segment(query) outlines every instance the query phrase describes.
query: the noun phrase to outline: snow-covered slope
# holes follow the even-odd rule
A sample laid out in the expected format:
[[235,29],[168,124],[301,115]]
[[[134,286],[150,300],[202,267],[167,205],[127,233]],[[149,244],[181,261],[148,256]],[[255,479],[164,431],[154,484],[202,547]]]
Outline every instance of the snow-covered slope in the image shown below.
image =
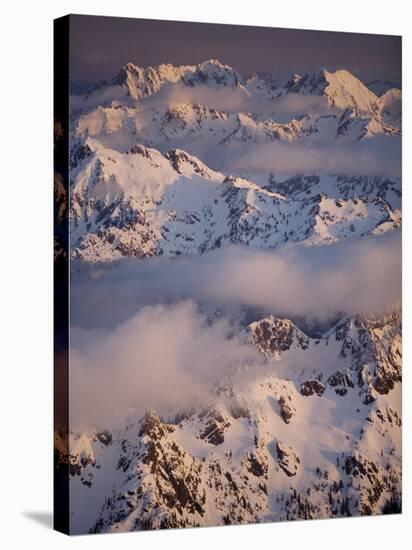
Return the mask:
[[401,355],[399,310],[379,318],[344,318],[320,338],[310,338],[289,320],[271,317],[252,323],[244,334],[260,351],[266,362],[240,374],[235,372],[216,387],[216,400],[199,410],[183,410],[174,417],[162,418],[152,409],[142,418],[131,415],[122,430],[72,434],[70,463],[71,477],[71,527],[74,533],[127,531],[137,529],[215,525],[370,514],[395,511],[400,507],[401,477]]
[[400,225],[400,183],[398,179],[324,177],[292,178],[279,183],[273,178],[263,186],[242,178],[226,176],[209,168],[197,158],[179,149],[173,149],[163,155],[158,150],[137,145],[122,153],[101,146],[98,141],[89,138],[73,147],[71,176],[72,182],[70,218],[72,257],[88,261],[107,261],[124,256],[144,257],[156,255],[192,255],[230,244],[247,244],[263,248],[272,248],[289,241],[295,242],[322,243],[390,230]]
[[[325,70],[303,76],[295,75],[283,84],[277,83],[270,74],[255,74],[246,80],[233,69],[215,60],[209,60],[194,66],[179,66],[163,65],[144,69],[129,63],[108,83],[98,86],[84,97],[72,97],[73,131],[77,136],[92,136],[115,148],[128,149],[137,142],[161,148],[165,141],[186,149],[197,139],[203,147],[236,141],[259,143],[272,140],[327,141],[346,136],[350,143],[371,135],[364,128],[373,125],[373,134],[397,135],[400,131],[396,120],[384,115],[385,101],[378,97],[350,72],[343,70],[329,72]],[[312,109],[301,97],[322,100],[322,108],[314,102]],[[290,99],[288,117],[282,111]]]
[[371,91],[358,79],[348,71],[344,70],[338,70],[334,72],[330,72],[322,69],[319,73],[307,74],[303,76],[294,75],[283,87],[282,93],[299,93],[305,95],[320,95],[324,96],[328,104],[339,109],[345,109],[350,108],[355,109],[364,114],[378,114],[382,108],[380,101],[375,94]]
[[109,105],[114,101],[140,100],[152,96],[168,85],[178,83],[191,87],[207,85],[213,88],[222,86],[233,87],[243,87],[245,81],[239,74],[230,67],[221,63],[215,59],[211,59],[195,65],[174,66],[170,64],[162,64],[156,67],[150,66],[146,68],[137,66],[132,63],[125,64],[116,76],[108,82],[104,82],[97,85],[85,95],[83,101],[73,98],[73,107],[81,109],[88,109],[106,104]]

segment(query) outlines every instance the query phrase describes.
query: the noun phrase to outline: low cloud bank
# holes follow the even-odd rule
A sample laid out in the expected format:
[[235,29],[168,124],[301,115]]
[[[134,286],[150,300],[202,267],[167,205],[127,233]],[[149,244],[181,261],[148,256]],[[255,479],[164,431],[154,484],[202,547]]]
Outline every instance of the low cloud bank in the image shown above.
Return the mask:
[[334,143],[330,144],[321,143],[307,144],[283,142],[279,141],[265,144],[228,144],[219,150],[211,150],[206,152],[206,161],[224,172],[245,173],[254,173],[316,174],[353,175],[399,177],[401,173],[401,140],[395,137],[390,137],[381,135],[353,144]]
[[154,408],[161,414],[169,414],[210,400],[212,385],[220,381],[232,366],[251,362],[259,359],[256,351],[250,346],[228,338],[229,328],[225,321],[219,321],[210,326],[192,301],[167,306],[146,306],[129,320],[112,330],[96,332],[77,328],[72,329],[72,342],[70,372],[71,423],[74,428],[82,428],[115,426],[129,408],[140,415],[150,408]]
[[256,96],[252,98],[244,89],[236,88],[212,88],[205,85],[201,85],[194,87],[187,86],[181,83],[165,85],[158,93],[143,100],[142,104],[146,107],[155,109],[186,102],[206,106],[211,109],[232,113],[276,113],[277,116],[290,115],[289,120],[293,115],[304,114],[310,112],[332,112],[322,96],[311,96],[294,93],[278,98],[272,99]]
[[90,327],[103,327],[117,324],[132,316],[138,309],[146,305],[169,304],[186,299],[230,307],[242,305],[263,308],[269,312],[289,316],[306,316],[324,318],[341,311],[351,314],[373,312],[399,302],[401,290],[401,231],[394,231],[383,236],[354,239],[330,245],[310,246],[291,244],[275,251],[236,247],[221,249],[199,256],[179,259],[155,258],[143,261],[127,260],[119,263],[116,268],[106,266],[90,267],[83,266],[86,272],[78,275],[72,284],[71,303],[72,324]]
[[232,318],[239,314],[239,307],[244,306],[286,317],[305,316],[324,320],[337,312],[352,314],[376,312],[399,304],[401,296],[401,241],[399,231],[377,238],[371,237],[325,246],[290,245],[276,251],[266,251],[234,247],[205,254],[199,257],[173,259],[159,258],[140,261],[124,261],[106,270],[106,266],[93,267],[93,272],[79,273],[72,278],[71,307],[71,337],[70,413],[73,427],[115,426],[129,408],[140,414],[152,407],[166,415],[192,405],[210,401],[213,385],[222,380],[233,365],[261,363],[261,359],[252,347],[230,337],[232,328],[225,319],[211,323],[203,312],[220,306]]

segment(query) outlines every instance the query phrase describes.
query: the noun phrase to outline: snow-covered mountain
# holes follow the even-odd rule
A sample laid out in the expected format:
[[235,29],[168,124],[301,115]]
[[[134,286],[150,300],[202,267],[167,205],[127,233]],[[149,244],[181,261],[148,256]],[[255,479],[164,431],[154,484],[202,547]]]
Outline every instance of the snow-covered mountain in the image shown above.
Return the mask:
[[357,317],[344,319],[318,338],[309,337],[289,320],[270,317],[251,323],[244,334],[268,361],[239,377],[235,374],[224,379],[216,389],[216,400],[199,410],[184,410],[174,418],[162,418],[152,409],[142,418],[131,415],[121,430],[72,433],[70,464],[71,478],[72,528],[74,533],[127,531],[137,529],[197,526],[371,514],[397,511],[400,505],[401,483],[401,359],[400,312],[394,312],[378,318]]
[[204,85],[214,88],[222,86],[243,88],[245,81],[236,71],[214,59],[210,59],[197,65],[180,66],[176,67],[170,64],[162,64],[156,67],[141,68],[131,63],[127,63],[114,78],[107,82],[100,83],[87,93],[82,101],[78,102],[79,106],[96,107],[102,104],[109,104],[115,100],[129,98],[133,100],[140,100],[155,94],[168,85],[179,82],[186,86],[191,87]]
[[280,93],[299,93],[305,95],[319,95],[325,97],[327,104],[340,109],[354,109],[361,113],[373,114],[377,114],[382,110],[382,106],[376,95],[371,91],[358,79],[348,71],[344,70],[338,70],[334,72],[330,72],[322,69],[319,73],[307,74],[303,76],[295,75],[283,86]]
[[162,155],[158,150],[137,145],[123,153],[101,147],[96,140],[90,139],[73,149],[72,168],[71,240],[73,257],[89,261],[105,261],[125,256],[144,257],[156,255],[174,256],[199,253],[230,244],[244,244],[264,248],[272,248],[287,242],[326,243],[362,235],[382,233],[400,226],[400,178],[324,176],[301,176],[277,179],[273,176],[263,184],[213,171],[195,157],[180,149],[173,149]]
[[395,88],[399,88],[399,85],[387,80],[381,81],[383,80],[375,80],[368,83],[367,82],[367,86],[376,96],[380,97],[389,90]]
[[[141,262],[160,256],[173,262],[233,245],[272,250],[297,242],[308,250],[373,235],[378,239],[401,227],[401,180],[398,173],[376,169],[370,150],[376,146],[383,161],[387,151],[399,146],[401,131],[401,90],[364,84],[347,70],[295,75],[281,82],[269,74],[257,73],[246,78],[227,65],[213,59],[191,66],[162,65],[144,68],[128,63],[112,79],[71,100],[70,159],[70,187],[68,196],[56,180],[57,209],[69,216],[73,285],[77,284],[76,267],[81,264],[115,270],[121,258]],[[70,432],[70,455],[64,452],[64,434],[55,433],[58,460],[70,466],[71,531],[77,533],[213,525],[396,512],[401,508],[401,311],[393,306],[382,313],[333,311],[334,317],[309,330],[313,319],[280,315],[277,310],[257,316],[255,312],[235,323],[229,338],[253,348],[260,359],[252,365],[235,365],[213,389],[207,404],[166,415],[152,409],[143,414],[131,411],[126,421],[115,428],[104,426]],[[333,170],[294,169],[294,157],[325,153],[331,156],[344,151],[348,162]],[[260,169],[259,161],[248,168],[238,162],[249,154],[258,155],[264,150],[266,157],[289,154],[289,170]]]
[[[397,134],[399,129],[383,121],[384,102],[348,71],[342,70],[331,72],[324,70],[314,74],[295,75],[285,83],[276,83],[269,75],[254,75],[246,80],[230,67],[215,60],[210,60],[195,66],[179,66],[163,65],[144,69],[128,63],[111,82],[99,86],[83,97],[72,97],[72,106],[74,117],[73,131],[79,136],[85,135],[99,137],[107,144],[107,136],[111,136],[111,145],[117,148],[131,146],[137,141],[147,145],[158,146],[164,142],[198,138],[209,143],[218,143],[231,138],[232,134],[246,132],[244,139],[261,141],[277,139],[322,138],[326,140],[336,137],[342,138],[345,133],[341,126],[342,116],[347,110],[365,125],[375,125],[374,133]],[[325,114],[316,109],[310,113],[298,103],[301,97],[322,100],[328,111],[325,125]],[[277,112],[284,108],[285,98],[291,102],[290,120],[286,124],[281,122]],[[358,131],[349,137],[351,141],[370,135]],[[253,128],[255,135],[247,133]]]
[[[270,75],[254,75],[246,80],[230,67],[214,59],[192,66],[161,65],[144,69],[129,63],[109,82],[99,86],[82,98],[74,97],[72,108],[71,175],[72,188],[71,217],[73,256],[95,261],[130,255],[141,257],[149,255],[196,253],[208,250],[218,243],[244,243],[272,247],[286,240],[320,242],[348,236],[356,236],[398,226],[400,217],[400,178],[365,178],[360,172],[356,190],[351,179],[352,195],[339,196],[338,190],[346,187],[337,181],[346,174],[324,176],[308,172],[305,176],[317,181],[305,197],[283,193],[281,184],[273,196],[270,185],[256,174],[239,173],[234,176],[215,166],[207,166],[215,150],[220,154],[227,148],[286,142],[315,148],[334,143],[339,147],[384,138],[394,143],[400,138],[400,95],[394,89],[379,98],[349,72],[343,70],[294,76],[285,83],[277,84]],[[281,101],[297,98],[322,98],[326,108],[310,110],[297,105],[287,121],[276,115]],[[194,102],[196,95],[210,104],[210,94],[204,95],[205,88],[218,94],[230,92],[231,107],[219,108]],[[265,108],[261,113],[244,111],[242,107]],[[189,159],[177,161],[186,167],[182,173],[171,158]],[[365,185],[375,190],[370,194],[363,191]],[[339,206],[329,203],[332,193]],[[279,180],[281,174],[271,174],[271,179]],[[173,86],[179,86],[178,97],[173,91]]]

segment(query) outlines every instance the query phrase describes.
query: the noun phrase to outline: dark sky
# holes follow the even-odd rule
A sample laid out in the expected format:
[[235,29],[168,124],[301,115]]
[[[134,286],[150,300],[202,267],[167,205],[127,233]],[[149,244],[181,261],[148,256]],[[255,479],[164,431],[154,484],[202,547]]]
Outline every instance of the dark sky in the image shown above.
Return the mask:
[[184,64],[194,64],[214,57],[231,66],[244,76],[256,71],[268,71],[281,78],[288,76],[292,73],[311,72],[324,67],[330,70],[345,67],[365,82],[376,79],[387,79],[399,84],[401,79],[401,38],[394,36],[316,31],[309,31],[256,27],[146,20],[138,19],[72,15],[70,24],[71,48],[71,79],[93,82],[114,77],[125,63],[130,62],[140,66],[157,65],[161,63]]

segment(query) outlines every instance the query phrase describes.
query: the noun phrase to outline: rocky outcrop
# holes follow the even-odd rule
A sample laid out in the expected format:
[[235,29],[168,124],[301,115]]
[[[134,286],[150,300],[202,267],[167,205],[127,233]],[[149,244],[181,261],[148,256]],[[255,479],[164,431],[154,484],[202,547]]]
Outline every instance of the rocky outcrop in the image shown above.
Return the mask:
[[288,398],[281,396],[278,401],[280,410],[280,414],[282,418],[286,424],[289,424],[295,412],[296,412],[295,409],[291,403],[291,399],[289,395]]
[[354,388],[354,383],[351,378],[352,374],[351,372],[336,371],[336,372],[329,376],[327,380],[327,385],[333,388],[336,394],[342,396],[346,395],[348,393],[348,389]]
[[272,315],[266,318],[250,324],[247,329],[249,341],[268,357],[272,357],[276,355],[289,350],[294,346],[299,347],[302,349],[307,349],[309,342],[309,338],[293,324],[290,320],[277,318]]
[[204,440],[213,445],[219,445],[224,442],[224,436],[225,430],[231,425],[228,419],[224,417],[222,413],[214,409],[206,409],[199,414],[199,418],[202,422],[202,429],[200,430],[199,437]]
[[293,448],[280,441],[276,442],[276,452],[280,468],[285,472],[288,477],[292,477],[296,475],[300,462],[300,460]]
[[369,402],[375,393],[385,395],[394,388],[396,383],[401,382],[401,362],[402,358],[401,337],[401,319],[400,310],[398,309],[390,314],[376,317],[357,316],[336,329],[336,340],[341,343],[340,357],[349,357],[351,361],[351,372],[357,376],[357,385],[366,395],[365,399]]
[[308,380],[301,383],[300,387],[300,391],[301,395],[306,396],[311,396],[315,395],[320,396],[324,393],[325,389],[324,385],[318,380]]
[[104,431],[98,432],[96,433],[96,437],[103,445],[107,446],[111,444],[113,440],[113,437],[111,433],[107,430],[102,430]]
[[247,462],[246,466],[248,471],[258,478],[263,476],[267,478],[268,468],[268,457],[265,451],[264,446],[262,442],[257,442],[256,447],[254,450],[246,455]]

